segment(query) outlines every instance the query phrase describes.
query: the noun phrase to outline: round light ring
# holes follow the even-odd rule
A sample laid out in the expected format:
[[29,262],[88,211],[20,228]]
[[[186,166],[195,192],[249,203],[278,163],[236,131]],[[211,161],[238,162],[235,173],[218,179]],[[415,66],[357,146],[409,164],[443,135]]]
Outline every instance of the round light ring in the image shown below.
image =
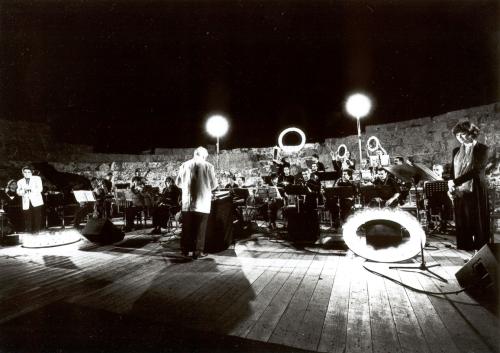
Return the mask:
[[[304,133],[301,129],[295,127],[291,127],[282,131],[279,136],[278,140],[278,144],[281,149],[286,152],[291,153],[297,152],[301,150],[305,145],[306,141],[306,137]],[[301,143],[297,145],[284,145],[283,143],[283,139],[286,134],[291,133],[289,132],[294,132],[299,134],[301,138]]]
[[[375,136],[370,136],[372,137],[368,138],[367,143],[366,143],[368,151],[373,152],[377,151],[380,147],[380,143],[379,139]],[[375,146],[373,147],[371,147],[372,143],[372,141],[375,141]]]
[[214,137],[220,137],[226,134],[228,130],[228,123],[226,118],[220,115],[214,115],[209,118],[206,123],[206,129],[209,134]]
[[357,93],[350,96],[347,100],[346,105],[346,109],[348,113],[352,116],[357,118],[361,118],[367,115],[370,111],[372,106],[371,101],[369,97],[361,93]]
[[[359,256],[373,261],[382,262],[397,262],[406,260],[411,258],[418,254],[421,250],[421,245],[425,244],[426,236],[424,231],[416,218],[406,211],[389,209],[367,209],[356,213],[347,220],[343,227],[343,238],[349,249]],[[361,236],[357,234],[359,227],[371,221],[378,221],[390,221],[398,224],[406,229],[410,236],[397,246],[382,248],[377,248],[367,243],[365,236]]]

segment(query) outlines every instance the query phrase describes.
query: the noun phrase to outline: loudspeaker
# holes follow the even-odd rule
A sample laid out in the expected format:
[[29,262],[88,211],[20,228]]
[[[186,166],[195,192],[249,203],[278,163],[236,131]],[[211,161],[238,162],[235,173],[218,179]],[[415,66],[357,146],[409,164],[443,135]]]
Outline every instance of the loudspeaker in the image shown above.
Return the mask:
[[465,288],[485,290],[483,289],[492,290],[498,294],[499,282],[498,264],[500,256],[500,244],[485,244],[455,275],[460,285]]
[[297,210],[292,208],[286,209],[287,223],[287,227],[288,237],[290,241],[307,242],[312,242],[316,241],[319,237],[320,232],[319,229],[319,221],[317,213],[313,209],[309,212],[297,212]]
[[211,253],[219,252],[227,249],[232,242],[233,238],[233,205],[231,196],[222,197],[212,201],[211,206],[211,210],[207,224],[207,228],[205,238],[205,251]]
[[89,240],[89,241],[101,244],[111,244],[123,240],[125,233],[118,228],[108,219],[104,219],[90,218],[81,232],[83,236]]

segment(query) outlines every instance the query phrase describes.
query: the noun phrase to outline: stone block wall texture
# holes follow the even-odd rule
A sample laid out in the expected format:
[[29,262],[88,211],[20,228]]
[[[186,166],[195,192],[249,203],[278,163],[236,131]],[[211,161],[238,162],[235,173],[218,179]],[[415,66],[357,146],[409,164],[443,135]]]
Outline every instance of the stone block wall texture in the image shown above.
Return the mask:
[[[32,161],[48,161],[59,171],[76,173],[90,177],[94,176],[101,177],[112,171],[116,183],[129,182],[136,168],[142,169],[143,173],[149,171],[147,179],[152,186],[162,186],[166,176],[174,176],[181,163],[191,158],[195,148],[171,149],[157,148],[153,154],[128,155],[124,154],[105,154],[93,153],[89,146],[62,144],[56,142],[48,125],[0,120],[0,187],[4,186],[9,178],[19,179],[21,175],[20,170],[22,165]],[[451,133],[451,129],[458,121],[469,120],[477,124],[481,129],[480,141],[490,146],[493,166],[489,175],[490,185],[500,188],[500,171],[498,163],[500,156],[500,102],[492,104],[455,111],[431,117],[427,117],[394,123],[375,125],[367,125],[369,118],[362,121],[363,154],[366,154],[366,142],[370,136],[376,136],[385,150],[393,157],[399,155],[430,166],[434,163],[449,164],[452,150],[458,143]],[[242,148],[220,151],[219,164],[221,170],[239,173],[248,178],[261,174],[268,175],[272,167],[273,146],[265,148]],[[359,159],[357,135],[338,138],[328,138],[322,143],[307,144],[299,153],[289,155],[292,165],[292,172],[296,172],[305,166],[305,159],[317,152],[327,169],[331,169],[330,151],[336,151],[340,144],[345,144],[355,159]],[[207,146],[210,154],[209,160],[215,165],[215,146]]]

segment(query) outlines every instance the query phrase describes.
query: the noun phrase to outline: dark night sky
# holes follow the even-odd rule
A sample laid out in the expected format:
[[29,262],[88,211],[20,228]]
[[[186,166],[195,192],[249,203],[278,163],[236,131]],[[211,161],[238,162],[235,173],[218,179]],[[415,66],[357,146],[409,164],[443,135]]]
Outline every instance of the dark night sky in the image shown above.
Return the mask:
[[375,110],[363,123],[371,124],[416,118],[498,101],[500,20],[498,1],[311,1],[105,1],[1,1],[0,8],[0,107],[2,118],[48,121],[54,128],[60,140],[94,145],[99,152],[135,152],[155,147],[188,147],[215,142],[204,133],[204,120],[212,112],[222,112],[230,118],[231,130],[222,142],[222,148],[276,145],[279,131],[291,125],[303,127],[309,142],[322,141],[325,137],[342,136],[355,133],[355,124],[343,110],[343,103],[348,93],[359,89],[370,94],[375,100]]

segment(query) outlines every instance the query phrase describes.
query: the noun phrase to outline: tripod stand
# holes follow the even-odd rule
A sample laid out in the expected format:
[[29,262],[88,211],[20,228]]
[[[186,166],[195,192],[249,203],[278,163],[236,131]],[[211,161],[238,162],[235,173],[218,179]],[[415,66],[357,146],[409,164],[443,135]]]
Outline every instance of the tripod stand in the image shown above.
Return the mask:
[[[384,168],[403,180],[411,181],[415,190],[416,204],[417,220],[421,223],[419,204],[419,197],[417,185],[420,180],[433,177],[428,172],[426,167],[419,164],[415,165],[403,165],[391,166]],[[389,269],[418,269],[422,271],[427,271],[443,282],[448,283],[446,279],[429,269],[433,267],[440,266],[440,264],[427,265],[425,261],[424,248],[425,241],[423,237],[420,242],[421,263],[417,266],[390,266]]]
[[430,268],[434,267],[441,266],[440,264],[436,263],[437,264],[427,265],[426,263],[424,253],[424,247],[422,243],[422,241],[420,245],[421,247],[421,261],[420,265],[416,266],[390,266],[389,269],[417,269],[422,271],[426,271],[430,273],[440,280],[446,283],[448,283],[448,281],[444,278],[436,273],[430,270]]

